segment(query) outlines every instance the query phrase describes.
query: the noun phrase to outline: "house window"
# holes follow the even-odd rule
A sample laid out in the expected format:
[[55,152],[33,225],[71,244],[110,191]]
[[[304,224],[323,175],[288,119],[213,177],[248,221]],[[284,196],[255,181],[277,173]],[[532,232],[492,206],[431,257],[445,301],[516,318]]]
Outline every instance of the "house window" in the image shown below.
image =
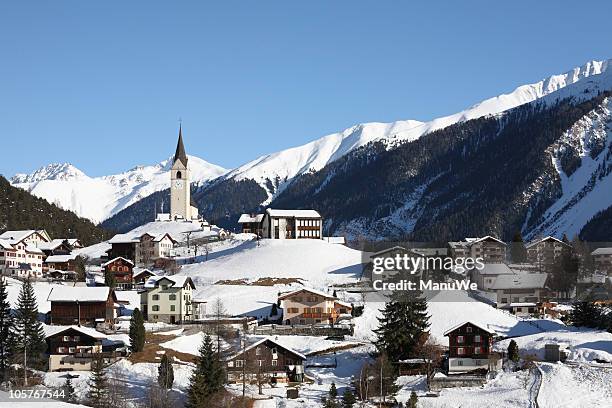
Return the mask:
[[262,367],[263,365],[263,360],[258,360],[258,366]]
[[457,350],[457,354],[460,355],[464,355],[465,353],[465,349],[463,347],[459,347]]
[[464,336],[457,336],[457,343],[461,344],[464,343]]
[[159,305],[153,305],[152,308],[153,311],[158,311],[160,310]]
[[474,348],[474,353],[477,354],[482,354],[482,348],[479,346],[478,346]]
[[256,349],[256,355],[261,355],[261,349],[262,348],[258,347]]
[[161,289],[163,290],[167,290],[168,286],[169,285],[161,285]]
[[170,305],[170,311],[175,311],[175,305]]
[[471,326],[467,326],[466,329],[466,333],[472,333],[472,328]]
[[152,300],[159,300],[159,295],[155,294],[157,295],[152,295]]
[[475,337],[474,335],[474,342],[476,343],[480,343],[481,341],[481,337],[480,335],[476,335]]
[[170,296],[169,294],[169,299],[170,301],[174,301],[176,300],[176,296],[175,294],[171,294]]
[[239,368],[244,366],[244,360],[236,360],[235,362],[235,366]]
[[278,364],[278,360],[272,360],[272,366],[277,366]]

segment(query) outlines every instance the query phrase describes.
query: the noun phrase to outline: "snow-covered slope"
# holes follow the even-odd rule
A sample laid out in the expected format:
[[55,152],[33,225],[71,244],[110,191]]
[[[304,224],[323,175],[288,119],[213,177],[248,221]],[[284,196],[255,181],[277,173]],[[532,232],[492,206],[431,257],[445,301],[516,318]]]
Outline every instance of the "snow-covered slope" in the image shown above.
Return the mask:
[[[500,95],[483,101],[455,114],[424,122],[413,120],[398,121],[390,123],[365,123],[354,126],[337,133],[331,134],[307,144],[260,157],[227,173],[224,178],[237,180],[250,179],[254,180],[267,191],[269,196],[266,204],[288,184],[293,177],[311,171],[316,171],[353,150],[374,141],[381,141],[391,148],[399,143],[414,140],[427,133],[444,128],[453,124],[488,115],[493,115],[555,93],[549,100],[571,96],[580,96],[586,87],[604,89],[604,86],[597,87],[597,82],[611,82],[612,75],[598,75],[607,70],[611,60],[605,61],[592,61],[562,74],[552,76],[535,83],[521,86],[509,93]],[[558,92],[569,85],[583,83],[584,86],[574,87],[566,92]]]
[[[171,165],[171,158],[155,165],[145,166],[138,166],[120,174],[98,177],[90,177],[69,163],[59,164],[51,164],[41,168],[30,174],[18,174],[11,178],[11,182],[14,186],[22,188],[64,209],[73,211],[78,215],[89,219],[95,222],[100,222],[141,199],[157,191],[169,188],[170,184],[169,172]],[[198,183],[209,181],[224,174],[227,170],[193,156],[189,156],[189,163],[192,181]]]
[[[561,182],[562,195],[554,204],[547,209],[539,225],[529,231],[528,236],[547,235],[560,236],[564,233],[570,237],[578,234],[586,223],[598,212],[612,206],[612,98],[605,98],[600,105],[577,122],[564,134],[562,138],[549,149],[550,158],[557,172]],[[575,156],[578,166],[569,173],[563,168],[562,157]]]

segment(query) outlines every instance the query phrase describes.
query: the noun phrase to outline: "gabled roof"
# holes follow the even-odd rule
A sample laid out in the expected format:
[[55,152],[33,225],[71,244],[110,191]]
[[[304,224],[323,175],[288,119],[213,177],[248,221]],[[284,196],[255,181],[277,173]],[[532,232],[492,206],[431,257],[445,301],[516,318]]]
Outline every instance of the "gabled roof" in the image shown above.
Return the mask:
[[90,337],[101,340],[107,338],[107,336],[103,334],[92,328],[84,327],[75,325],[67,326],[58,326],[53,325],[49,326],[44,326],[45,338],[48,338],[62,333],[71,329]]
[[73,238],[67,239],[62,238],[58,239],[54,239],[48,242],[40,242],[37,247],[43,250],[54,250],[61,246],[62,244],[66,243],[71,246],[81,246],[80,242],[77,238]]
[[146,273],[148,273],[152,275],[157,275],[154,272],[146,268],[134,268],[133,273],[133,277],[136,278],[140,275]]
[[10,241],[14,244],[18,243],[29,237],[33,234],[37,233],[41,235],[46,241],[50,241],[50,237],[45,230],[10,230],[0,234],[0,239],[4,239]]
[[495,290],[500,289],[533,289],[544,288],[547,280],[548,275],[545,273],[516,273],[518,274],[506,275],[499,275],[493,283],[491,288]]
[[351,303],[339,300],[335,300],[334,303],[343,306],[350,308],[354,307],[351,304]]
[[298,352],[270,337],[266,337],[247,347],[243,350],[241,350],[233,355],[228,357],[227,360],[233,359],[254,348],[268,341],[285,350],[299,357],[304,360],[307,360],[306,356]]
[[27,252],[40,254],[44,254],[44,252],[40,249],[37,247],[31,244],[27,244],[29,245],[26,245],[25,250]]
[[[104,286],[98,287],[76,286],[55,286],[50,290],[47,300],[53,302],[53,301],[60,302],[106,302],[110,293],[110,288]],[[113,299],[115,297],[113,291]]]
[[176,162],[178,160],[185,166],[187,166],[188,160],[188,158],[185,152],[185,151],[182,134],[182,125],[180,125],[179,129],[179,133],[177,145],[175,153],[173,162]]
[[68,254],[66,255],[52,255],[46,258],[45,263],[62,263],[71,261],[76,259],[78,255],[76,254]]
[[391,247],[381,250],[370,255],[370,259],[372,259],[389,252],[397,251],[402,252],[413,253],[417,256],[421,256],[420,254],[416,253],[415,253],[410,249],[397,245],[392,247]]
[[158,242],[162,241],[165,237],[167,237],[172,241],[175,243],[178,242],[168,233],[163,233],[154,237],[153,240],[154,242]]
[[259,223],[263,220],[264,214],[257,214],[253,215],[247,214],[241,214],[241,215],[238,220],[238,223]]
[[489,333],[493,335],[497,335],[498,334],[494,331],[488,328],[483,327],[482,325],[476,324],[471,321],[465,321],[461,323],[452,327],[444,332],[443,335],[446,336],[457,329],[467,324],[469,324]]
[[188,284],[195,290],[195,286],[191,278],[187,276],[182,276],[173,275],[169,276],[152,276],[145,282],[144,287],[147,288],[153,288],[158,287],[160,282],[166,280],[170,282],[172,287],[183,287]]
[[134,263],[130,260],[123,257],[116,257],[102,264],[101,266],[104,267],[111,264],[116,261],[119,260],[123,260],[123,261],[132,265],[134,265]]
[[331,295],[324,292],[309,288],[300,288],[300,289],[289,292],[278,297],[279,301],[299,293],[303,291],[317,295],[322,296],[326,298],[332,299],[336,299]]
[[594,250],[591,254],[594,255],[612,255],[612,247],[605,247],[603,248],[598,248]]
[[470,245],[488,240],[492,240],[502,244],[505,245],[506,245],[506,243],[497,238],[488,235],[488,236],[483,237],[481,238],[477,238],[470,242],[469,243]]
[[511,275],[517,273],[511,269],[507,264],[501,263],[488,263],[484,264],[484,268],[480,269],[475,268],[474,271],[480,275]]
[[11,243],[10,242],[10,241],[4,239],[0,239],[0,248],[8,250],[15,250],[15,249]]
[[275,209],[268,208],[266,211],[267,214],[272,217],[298,218],[321,218],[321,216],[316,210],[308,209],[293,210]]
[[546,236],[546,237],[532,241],[525,245],[526,248],[529,248],[546,241],[554,241],[554,242],[562,244],[566,246],[571,246],[559,239],[552,236]]

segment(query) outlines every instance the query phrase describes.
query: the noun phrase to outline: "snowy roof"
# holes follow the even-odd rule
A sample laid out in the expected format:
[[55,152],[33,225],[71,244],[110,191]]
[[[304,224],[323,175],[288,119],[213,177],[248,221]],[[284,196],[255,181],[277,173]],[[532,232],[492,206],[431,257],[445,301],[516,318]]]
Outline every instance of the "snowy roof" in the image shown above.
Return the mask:
[[612,255],[612,247],[604,247],[602,248],[598,248],[594,250],[591,254],[594,255]]
[[492,289],[506,289],[529,288],[544,288],[547,278],[547,274],[543,273],[519,273],[521,274],[505,275],[501,275],[497,277],[492,286]]
[[38,233],[44,237],[48,239],[48,235],[45,230],[10,230],[0,234],[0,239],[3,239],[11,241],[14,243],[20,242],[35,233]]
[[[379,256],[388,252],[398,251],[401,252],[412,252],[410,249],[397,245],[396,246],[390,247],[379,251],[374,253],[370,256],[370,259],[373,259],[379,257]],[[420,256],[420,254],[415,253],[415,255]]]
[[0,247],[4,249],[15,249],[13,246],[10,242],[10,241],[4,239],[0,239]]
[[501,263],[488,263],[484,265],[484,269],[475,269],[479,275],[495,275],[516,274],[508,265]]
[[75,260],[77,256],[76,254],[69,254],[65,255],[52,255],[46,258],[45,263],[59,263],[68,262],[72,260]]
[[61,333],[70,329],[77,331],[87,336],[97,339],[105,339],[108,337],[103,334],[92,328],[80,326],[73,325],[69,326],[57,326],[53,325],[49,326],[44,326],[45,338],[47,338]]
[[248,214],[241,214],[241,215],[238,220],[238,223],[251,223],[256,222],[254,223],[259,223],[263,220],[264,214],[257,214],[252,216]]
[[44,254],[44,252],[37,247],[33,245],[30,244],[25,247],[26,252],[42,254]]
[[351,303],[339,300],[335,300],[334,303],[343,306],[347,307],[352,308],[352,307]]
[[498,334],[494,331],[486,327],[476,324],[471,321],[465,321],[452,327],[444,332],[443,335],[446,336],[450,333],[466,324],[469,324],[489,333],[493,335],[497,335]]
[[159,282],[163,280],[167,280],[171,282],[173,287],[184,287],[188,283],[192,288],[196,288],[192,281],[190,277],[186,276],[179,276],[173,275],[171,276],[153,276],[148,279],[144,286],[146,288],[154,288],[158,286]]
[[134,268],[133,273],[133,277],[135,278],[140,275],[144,273],[149,273],[153,275],[157,275],[154,272],[146,268]]
[[43,250],[53,250],[57,248],[63,244],[65,242],[72,246],[76,245],[80,246],[80,243],[78,239],[74,238],[64,239],[65,238],[60,238],[58,239],[54,239],[48,242],[40,242],[38,245],[39,248]]
[[281,300],[301,292],[304,291],[321,296],[322,296],[326,298],[336,299],[331,295],[321,291],[309,288],[300,288],[300,289],[293,291],[289,292],[278,297],[279,300]]
[[128,243],[135,243],[140,242],[140,236],[136,236],[128,233],[124,234],[117,234],[111,238],[108,242],[111,244]]
[[307,218],[321,218],[321,216],[316,210],[312,210],[304,209],[296,210],[274,209],[268,208],[266,211],[269,216],[274,217],[284,217]]
[[[476,238],[469,242],[471,244],[472,244],[488,240],[493,240],[504,245],[506,245],[506,243],[497,238],[496,238],[492,236],[487,236],[480,238]],[[470,238],[466,238],[467,241]]]
[[71,286],[54,286],[51,290],[48,296],[47,300],[53,302],[53,301],[80,302],[105,302],[108,298],[110,291],[110,287],[89,287],[77,286],[79,287]]
[[531,247],[543,242],[549,241],[553,241],[564,245],[569,246],[568,244],[559,239],[552,236],[548,236],[546,237],[532,241],[525,245],[526,248],[531,248]]
[[281,343],[274,339],[270,337],[266,337],[256,342],[235,354],[227,358],[229,360],[241,355],[244,352],[246,352],[262,344],[267,341],[268,341],[280,347],[305,360],[307,359],[306,356]]
[[116,257],[102,264],[101,266],[104,267],[120,259],[132,265],[134,265],[134,264],[131,260],[121,257]]

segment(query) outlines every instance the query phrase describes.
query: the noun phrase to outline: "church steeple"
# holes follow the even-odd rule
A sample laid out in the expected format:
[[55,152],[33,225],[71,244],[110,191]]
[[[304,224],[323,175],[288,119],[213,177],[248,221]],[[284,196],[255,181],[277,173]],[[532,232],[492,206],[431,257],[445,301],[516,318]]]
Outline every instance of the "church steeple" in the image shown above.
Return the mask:
[[186,168],[188,160],[185,150],[183,142],[182,133],[182,123],[179,128],[179,132],[178,141],[175,154],[174,157],[174,161],[175,163],[179,159]]

